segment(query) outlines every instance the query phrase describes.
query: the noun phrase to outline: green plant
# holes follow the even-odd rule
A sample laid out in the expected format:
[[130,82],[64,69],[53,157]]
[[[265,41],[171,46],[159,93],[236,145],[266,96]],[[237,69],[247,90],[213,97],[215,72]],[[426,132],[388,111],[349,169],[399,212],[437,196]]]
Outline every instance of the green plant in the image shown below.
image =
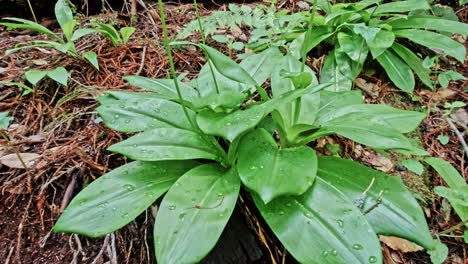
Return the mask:
[[[426,158],[425,162],[435,169],[446,183],[447,183],[448,187],[438,186],[435,189],[436,194],[445,198],[448,200],[461,220],[460,225],[456,225],[455,229],[465,225],[464,237],[468,236],[468,186],[465,180],[451,164],[446,161],[439,158]],[[449,231],[453,231],[452,227]],[[468,243],[465,238],[465,242]]]
[[3,129],[7,129],[10,123],[13,119],[13,117],[8,116],[9,114],[9,112],[0,112],[0,128]]
[[32,43],[22,44],[18,47],[6,51],[5,54],[8,55],[21,49],[39,47],[52,48],[75,57],[82,57],[89,62],[99,71],[99,66],[97,62],[97,56],[94,52],[90,51],[80,54],[78,52],[75,47],[74,41],[87,34],[92,33],[86,29],[79,29],[75,30],[78,21],[74,19],[72,11],[66,0],[57,0],[55,7],[55,16],[62,30],[64,37],[51,31],[45,27],[35,22],[19,18],[2,18],[10,22],[1,22],[0,26],[4,26],[10,29],[26,29],[38,32],[46,35],[53,40],[47,40],[33,41]]
[[112,25],[103,23],[99,23],[95,22],[96,23],[91,23],[90,25],[95,27],[95,29],[87,29],[91,31],[100,33],[106,37],[111,41],[114,46],[127,45],[128,42],[130,38],[136,30],[136,28],[134,27],[122,27],[119,32]]
[[[238,43],[235,45],[240,47],[240,42],[227,41],[226,38],[218,37],[217,32],[221,30],[230,31],[233,35],[237,35],[241,34],[243,28],[247,27],[250,31],[249,42],[249,48],[264,49],[272,45],[281,46],[285,44],[287,40],[291,41],[298,35],[294,32],[296,28],[303,28],[305,22],[303,18],[306,14],[306,12],[291,14],[284,10],[278,12],[274,5],[274,0],[269,7],[262,5],[257,5],[254,9],[247,6],[239,6],[232,4],[228,5],[228,10],[224,11],[216,11],[206,17],[200,19],[200,23],[196,19],[187,24],[177,36],[176,39],[180,40],[186,38],[193,33],[199,31],[201,23],[204,33],[204,37],[211,36],[216,41],[222,43]],[[285,36],[279,35],[286,32],[290,33]]]
[[67,70],[63,67],[58,67],[52,70],[30,70],[25,73],[25,78],[33,85],[35,85],[44,78],[47,77],[65,86],[67,86],[68,78],[68,74]]
[[[54,226],[55,232],[69,232],[98,237],[113,232],[129,223],[166,192],[156,217],[153,239],[158,263],[194,263],[199,261],[214,247],[234,208],[242,185],[251,194],[256,205],[271,228],[291,254],[300,262],[309,263],[382,263],[380,244],[376,234],[382,234],[403,237],[419,244],[434,254],[443,255],[444,245],[432,239],[419,205],[399,178],[389,176],[349,160],[333,157],[317,157],[314,149],[307,144],[323,136],[336,133],[375,148],[413,154],[426,153],[402,134],[414,130],[425,115],[421,113],[400,110],[383,105],[365,105],[358,91],[332,92],[323,90],[331,84],[318,85],[313,71],[288,54],[284,57],[276,47],[246,57],[239,65],[218,51],[204,44],[193,44],[202,49],[209,59],[196,79],[189,82],[182,82],[177,79],[166,27],[162,0],[159,3],[165,46],[169,59],[172,79],[152,79],[136,76],[124,77],[130,84],[142,88],[146,93],[124,92],[110,92],[98,99],[101,105],[97,110],[104,122],[113,129],[128,133],[139,133],[124,141],[111,146],[109,150],[122,154],[135,161],[120,167],[94,181],[75,197]],[[261,86],[269,77],[271,81],[271,98]],[[276,130],[279,137],[279,145],[274,136]],[[193,45],[186,42],[171,45]]]
[[[382,4],[377,0],[370,0],[353,3],[340,3],[332,5],[327,1],[318,1],[317,6],[325,13],[324,17],[316,13],[312,22],[308,22],[313,13],[309,15],[303,16],[302,20],[308,24],[301,29],[296,27],[295,34],[301,34],[289,44],[289,48],[292,54],[297,58],[306,56],[308,52],[323,42],[331,43],[335,47],[328,55],[324,63],[321,74],[321,82],[333,82],[333,90],[338,91],[349,90],[352,86],[354,78],[360,73],[369,54],[383,67],[392,82],[399,88],[407,92],[412,92],[415,86],[413,71],[427,87],[432,88],[433,84],[429,75],[431,71],[421,66],[422,62],[418,55],[407,47],[406,39],[427,48],[437,50],[458,60],[463,63],[466,51],[463,45],[445,35],[453,33],[468,34],[468,25],[466,24],[429,15],[416,15],[408,12],[415,10],[428,10],[430,7],[426,0],[413,0],[393,2]],[[280,33],[283,35],[292,33]],[[266,46],[260,46],[260,50]]]

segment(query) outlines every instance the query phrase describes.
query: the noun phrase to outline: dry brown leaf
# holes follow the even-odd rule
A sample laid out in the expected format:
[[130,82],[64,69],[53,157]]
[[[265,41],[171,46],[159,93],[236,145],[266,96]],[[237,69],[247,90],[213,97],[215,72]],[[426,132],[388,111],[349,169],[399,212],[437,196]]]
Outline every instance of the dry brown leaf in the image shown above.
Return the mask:
[[424,249],[423,248],[407,240],[401,238],[389,236],[381,236],[383,235],[379,236],[380,241],[381,241],[394,250],[404,253],[421,251]]
[[385,172],[390,172],[392,171],[394,167],[394,163],[388,158],[384,156],[379,153],[373,151],[369,151],[361,149],[359,150],[356,148],[354,153],[362,155],[362,160],[376,169]]
[[41,156],[35,153],[18,153],[21,157],[22,161],[21,161],[16,153],[12,153],[14,154],[9,154],[4,156],[0,158],[0,163],[1,163],[6,166],[12,168],[24,169],[23,161],[28,168],[29,168],[35,164],[36,160]]
[[456,123],[465,128],[468,126],[468,114],[466,110],[462,108],[461,108],[457,110],[452,114],[451,113],[451,117]]

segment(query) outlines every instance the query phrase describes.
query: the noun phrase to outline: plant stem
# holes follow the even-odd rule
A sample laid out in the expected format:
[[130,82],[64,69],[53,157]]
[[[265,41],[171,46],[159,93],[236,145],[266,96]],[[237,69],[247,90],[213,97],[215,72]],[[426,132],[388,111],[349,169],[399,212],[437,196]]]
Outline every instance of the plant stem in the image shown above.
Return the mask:
[[32,15],[35,22],[38,23],[35,13],[30,0],[27,0],[28,5]]
[[454,231],[467,224],[468,224],[468,222],[461,222],[451,227],[446,230],[439,232],[438,235],[441,235],[448,234]]
[[[306,31],[311,31],[312,30],[314,17],[316,12],[317,0],[314,0],[313,4],[312,13],[310,17],[310,20],[308,26],[308,30]],[[306,59],[307,55],[307,53],[305,54],[300,54],[303,55],[302,59],[301,72],[303,72],[305,68]],[[305,34],[303,46],[305,45],[307,34],[307,32]]]
[[178,98],[183,109],[183,111],[188,121],[194,130],[198,129],[197,128],[193,122],[189,115],[182,96],[176,73],[171,49],[168,36],[165,16],[164,7],[162,0],[158,0],[159,11],[160,15],[163,37],[164,44],[169,61],[170,69],[171,74],[174,82],[175,87],[177,92]]
[[[171,75],[174,82],[178,97],[179,100],[184,112],[184,114],[194,131],[201,131],[193,122],[189,115],[182,96],[176,73],[171,49],[168,36],[165,15],[164,10],[164,6],[162,0],[158,0],[158,4],[160,15],[163,37],[164,44],[169,61]],[[199,133],[209,142],[212,142],[214,147],[215,147],[220,155],[222,165],[225,165],[227,162],[227,155],[219,144],[214,137],[209,136],[203,133]]]
[[[198,23],[202,41],[203,44],[206,45],[206,39],[203,26],[201,20],[199,13],[198,5],[196,0],[193,0],[195,9],[196,16]],[[220,92],[219,88],[214,71],[212,63],[211,63],[209,58],[207,55],[207,62],[209,66],[211,75],[213,79],[215,87],[217,94],[221,93]]]

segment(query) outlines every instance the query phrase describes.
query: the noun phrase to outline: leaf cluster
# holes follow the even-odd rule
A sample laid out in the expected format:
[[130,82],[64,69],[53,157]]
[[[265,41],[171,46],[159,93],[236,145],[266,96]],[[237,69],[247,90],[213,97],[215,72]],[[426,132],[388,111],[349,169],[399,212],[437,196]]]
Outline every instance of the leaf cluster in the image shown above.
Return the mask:
[[[363,104],[361,93],[354,91],[336,92],[326,90],[331,84],[318,84],[313,71],[307,67],[301,72],[301,63],[290,54],[282,55],[278,48],[271,48],[245,58],[238,64],[225,55],[206,45],[196,44],[209,58],[196,79],[186,82],[175,79],[153,79],[137,76],[124,77],[127,82],[144,90],[142,93],[113,91],[98,99],[101,105],[97,111],[108,126],[119,131],[136,134],[125,140],[110,146],[109,150],[123,155],[135,161],[118,168],[94,181],[74,198],[54,227],[54,231],[78,233],[93,237],[103,236],[125,226],[163,195],[155,223],[154,241],[158,263],[194,263],[199,261],[214,247],[234,208],[242,186],[249,191],[262,215],[289,252],[301,263],[334,263],[338,261],[361,263],[383,263],[377,234],[395,235],[414,241],[429,250],[436,250],[440,245],[431,237],[421,209],[400,180],[368,168],[353,161],[334,157],[318,157],[309,143],[325,135],[338,134],[377,149],[390,149],[406,153],[420,154],[424,152],[402,134],[415,129],[424,117],[422,113],[399,110],[388,106]],[[261,86],[270,78],[272,92],[269,96]],[[187,45],[192,43],[180,42],[171,45]]]

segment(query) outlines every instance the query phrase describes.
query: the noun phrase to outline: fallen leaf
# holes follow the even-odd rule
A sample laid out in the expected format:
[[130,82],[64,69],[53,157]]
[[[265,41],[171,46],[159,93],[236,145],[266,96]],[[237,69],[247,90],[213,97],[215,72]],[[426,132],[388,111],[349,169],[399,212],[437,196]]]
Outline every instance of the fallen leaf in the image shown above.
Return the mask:
[[379,236],[380,241],[381,241],[394,250],[397,251],[404,253],[421,251],[424,249],[423,248],[407,240],[401,238],[389,236],[381,236],[383,235]]
[[299,1],[298,3],[297,1],[297,5],[300,10],[309,10],[310,8],[309,4],[303,1]]
[[48,65],[48,62],[44,60],[40,59],[35,59],[37,60],[33,60],[30,62],[34,63],[34,64],[39,66]]
[[466,110],[462,108],[461,108],[457,110],[452,114],[451,113],[451,118],[458,124],[466,128],[468,125],[468,114]]
[[393,162],[388,158],[384,156],[379,153],[374,152],[364,151],[362,160],[370,165],[376,169],[381,171],[384,172],[389,172],[393,170],[394,166]]
[[35,153],[19,153],[20,158],[21,157],[22,161],[21,161],[16,153],[12,153],[14,154],[9,154],[4,156],[0,158],[0,163],[1,163],[6,166],[12,168],[24,169],[25,168],[23,164],[23,162],[29,168],[34,165],[35,161],[41,156]]

